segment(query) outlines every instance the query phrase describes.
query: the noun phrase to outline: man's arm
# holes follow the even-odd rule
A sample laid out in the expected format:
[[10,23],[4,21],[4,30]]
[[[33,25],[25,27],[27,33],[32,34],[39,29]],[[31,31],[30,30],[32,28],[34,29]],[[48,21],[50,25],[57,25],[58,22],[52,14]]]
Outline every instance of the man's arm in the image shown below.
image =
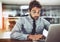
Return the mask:
[[27,40],[27,38],[28,34],[23,34],[22,29],[21,31],[22,25],[23,20],[22,22],[21,19],[16,23],[16,24],[12,30],[11,37],[13,39],[25,40]]
[[44,28],[48,31],[50,24],[47,20],[43,19],[44,23]]

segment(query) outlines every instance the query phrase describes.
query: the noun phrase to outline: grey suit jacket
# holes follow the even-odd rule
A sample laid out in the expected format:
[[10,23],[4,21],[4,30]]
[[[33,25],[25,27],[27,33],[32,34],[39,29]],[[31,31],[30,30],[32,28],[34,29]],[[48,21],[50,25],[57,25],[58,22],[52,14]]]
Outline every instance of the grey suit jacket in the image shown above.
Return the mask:
[[[31,15],[25,17],[21,17],[16,23],[16,24],[12,30],[11,37],[13,39],[26,40],[27,40],[27,36],[30,34],[31,34],[33,27],[33,21],[31,17],[29,16]],[[48,28],[50,24],[48,21],[40,17],[39,17],[37,21],[36,19],[36,34],[42,34],[44,29],[48,30]]]

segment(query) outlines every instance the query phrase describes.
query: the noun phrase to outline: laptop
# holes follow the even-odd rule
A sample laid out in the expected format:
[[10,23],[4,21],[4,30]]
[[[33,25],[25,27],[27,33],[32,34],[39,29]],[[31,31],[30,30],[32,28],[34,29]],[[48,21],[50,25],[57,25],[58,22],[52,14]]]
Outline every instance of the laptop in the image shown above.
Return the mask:
[[49,28],[48,34],[45,42],[60,42],[60,24],[51,24]]

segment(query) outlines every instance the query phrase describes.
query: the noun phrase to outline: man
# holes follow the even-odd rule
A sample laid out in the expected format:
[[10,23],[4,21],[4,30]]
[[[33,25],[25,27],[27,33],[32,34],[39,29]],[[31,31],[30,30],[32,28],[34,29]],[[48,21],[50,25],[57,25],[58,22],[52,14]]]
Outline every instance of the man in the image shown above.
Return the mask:
[[47,20],[43,19],[40,17],[41,9],[42,8],[39,2],[37,1],[32,1],[31,3],[30,1],[29,8],[29,14],[30,12],[29,16],[23,17],[21,17],[12,30],[11,37],[13,39],[26,40],[39,40],[43,38],[43,34],[42,34],[44,29],[48,30],[48,28],[50,24]]

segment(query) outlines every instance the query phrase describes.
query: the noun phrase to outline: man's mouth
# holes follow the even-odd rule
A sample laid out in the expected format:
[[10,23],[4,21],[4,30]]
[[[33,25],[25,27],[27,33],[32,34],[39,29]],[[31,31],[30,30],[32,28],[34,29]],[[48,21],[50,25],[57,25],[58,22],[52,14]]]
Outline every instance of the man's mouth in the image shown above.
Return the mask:
[[38,18],[38,16],[35,16],[34,19],[37,20]]

